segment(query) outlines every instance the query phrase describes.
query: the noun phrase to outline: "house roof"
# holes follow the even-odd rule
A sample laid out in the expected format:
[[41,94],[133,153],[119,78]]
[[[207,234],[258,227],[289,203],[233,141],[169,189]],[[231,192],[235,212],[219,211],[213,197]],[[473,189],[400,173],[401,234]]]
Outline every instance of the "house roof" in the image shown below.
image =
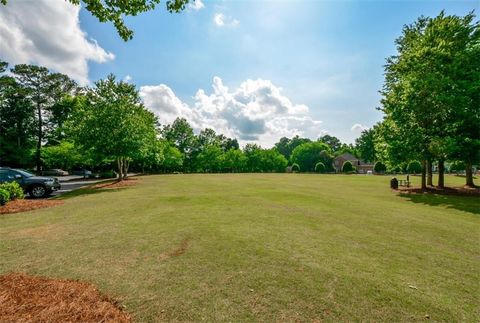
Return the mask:
[[336,159],[343,158],[341,159],[348,160],[359,160],[359,158],[358,158],[353,155],[349,153],[344,153],[340,155],[335,158]]

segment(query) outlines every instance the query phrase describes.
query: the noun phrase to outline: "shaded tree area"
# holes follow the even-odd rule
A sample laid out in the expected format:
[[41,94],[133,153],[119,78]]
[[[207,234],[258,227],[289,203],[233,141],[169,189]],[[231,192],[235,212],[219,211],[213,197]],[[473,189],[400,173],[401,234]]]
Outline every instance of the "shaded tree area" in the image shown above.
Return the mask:
[[385,68],[385,81],[382,93],[382,104],[380,109],[386,115],[374,135],[376,139],[374,146],[380,159],[392,168],[403,168],[409,161],[421,160],[422,188],[432,185],[432,172],[434,163],[438,171],[438,187],[443,188],[446,162],[462,161],[465,166],[466,186],[474,187],[472,166],[480,161],[480,59],[480,34],[479,23],[474,21],[475,17],[473,13],[462,17],[441,13],[436,18],[421,17],[415,22],[404,27],[401,36],[396,40],[397,54],[388,58]]

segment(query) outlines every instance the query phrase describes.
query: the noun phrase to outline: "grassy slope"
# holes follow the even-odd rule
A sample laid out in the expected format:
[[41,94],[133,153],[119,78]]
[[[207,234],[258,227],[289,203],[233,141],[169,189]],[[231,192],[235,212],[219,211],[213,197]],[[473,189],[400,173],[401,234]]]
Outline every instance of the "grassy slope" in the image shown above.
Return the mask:
[[[76,197],[66,200],[64,205],[50,209],[0,217],[0,272],[19,271],[54,277],[86,280],[97,284],[101,290],[121,300],[139,321],[165,320],[266,321],[320,320],[331,321],[363,320],[378,321],[421,321],[427,313],[433,320],[474,322],[479,317],[480,273],[480,201],[475,198],[422,196],[402,197],[389,190],[388,177],[368,176],[277,174],[243,175],[180,175],[143,177],[139,186]],[[448,177],[447,184],[461,184],[463,179]]]

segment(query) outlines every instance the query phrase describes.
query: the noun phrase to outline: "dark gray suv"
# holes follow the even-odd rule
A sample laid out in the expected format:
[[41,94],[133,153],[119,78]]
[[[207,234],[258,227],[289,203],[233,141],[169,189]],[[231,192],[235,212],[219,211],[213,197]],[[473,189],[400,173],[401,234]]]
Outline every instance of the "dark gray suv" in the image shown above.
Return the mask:
[[4,167],[0,167],[0,183],[11,182],[16,181],[23,188],[25,192],[28,192],[31,197],[36,198],[46,197],[51,194],[55,190],[57,190],[61,188],[57,178],[49,177],[37,176],[26,171],[18,169],[13,169]]

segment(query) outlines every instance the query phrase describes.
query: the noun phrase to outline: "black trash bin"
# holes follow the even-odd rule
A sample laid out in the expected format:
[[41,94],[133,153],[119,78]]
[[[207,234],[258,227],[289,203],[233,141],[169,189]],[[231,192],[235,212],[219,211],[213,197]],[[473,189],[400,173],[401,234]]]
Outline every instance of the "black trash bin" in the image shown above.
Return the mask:
[[398,189],[398,180],[394,177],[393,177],[390,182],[390,185],[391,189]]

